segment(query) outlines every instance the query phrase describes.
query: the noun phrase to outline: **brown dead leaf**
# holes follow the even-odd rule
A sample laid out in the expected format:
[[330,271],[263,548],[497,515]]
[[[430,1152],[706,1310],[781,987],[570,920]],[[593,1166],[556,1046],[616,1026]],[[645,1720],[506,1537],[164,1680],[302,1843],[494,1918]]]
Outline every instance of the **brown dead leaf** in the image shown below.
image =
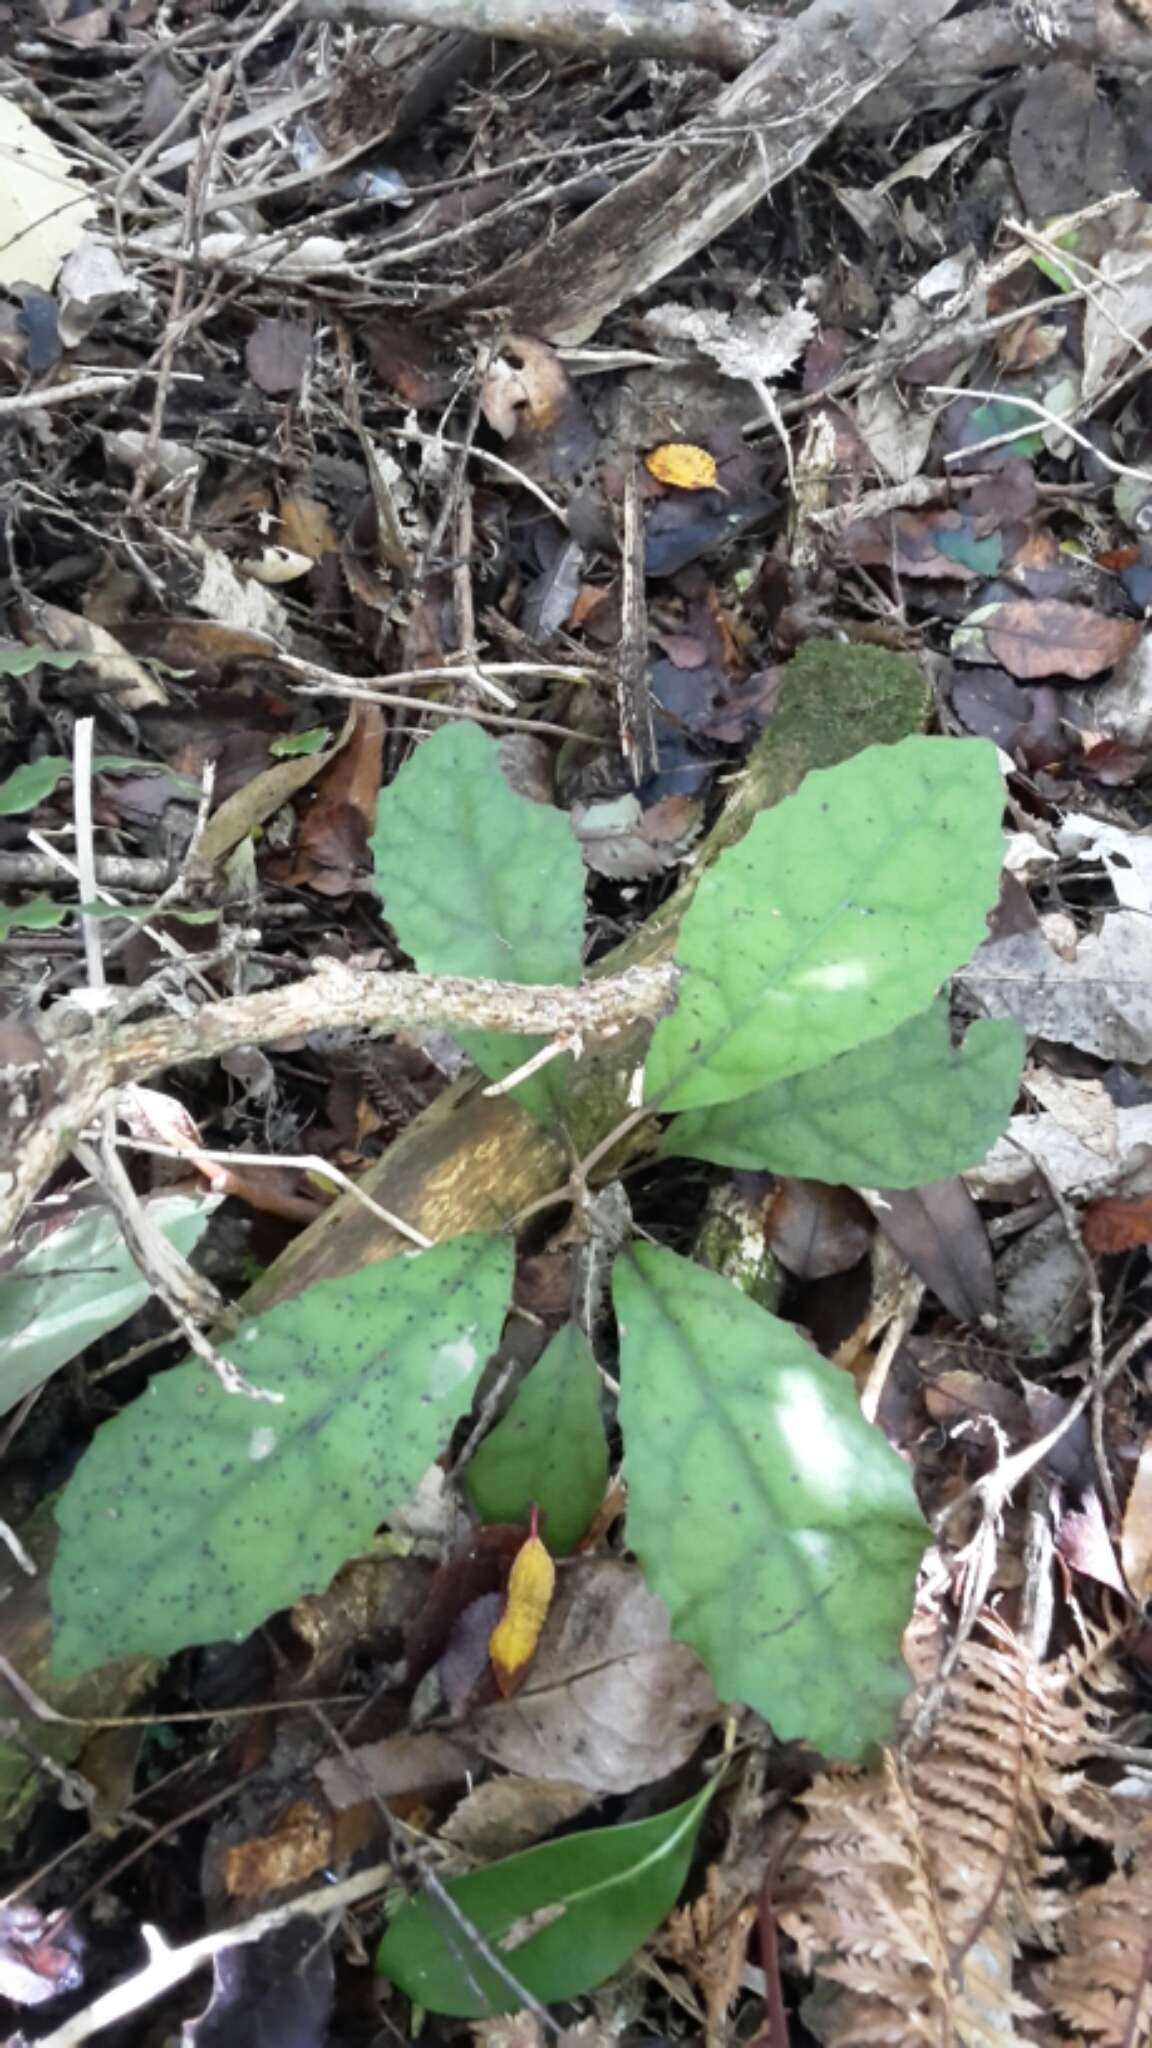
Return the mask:
[[249,374],[260,389],[268,395],[276,396],[294,393],[299,390],[309,363],[312,345],[311,329],[299,322],[283,318],[269,317],[260,320],[248,338],[245,354]]
[[77,673],[95,682],[96,687],[115,695],[119,707],[132,711],[168,704],[168,695],[159,679],[126,651],[120,638],[85,618],[56,605],[37,602],[31,621],[31,631],[24,636],[33,642],[41,640],[57,650],[74,652],[84,656],[84,666]]
[[209,820],[200,843],[196,864],[202,869],[211,868],[233,851],[240,843],[317,776],[333,760],[349,738],[356,722],[354,706],[333,746],[309,756],[299,756],[276,762],[228,797]]
[[849,1270],[868,1252],[874,1230],[866,1206],[853,1191],[799,1178],[786,1177],[779,1180],[764,1208],[764,1233],[769,1249],[790,1272],[802,1279],[822,1278]]
[[1126,1589],[1108,1531],[1101,1502],[1095,1487],[1089,1487],[1082,1493],[1080,1505],[1063,1513],[1056,1532],[1055,1545],[1058,1554],[1071,1569],[1123,1595]]
[[1127,1584],[1134,1598],[1143,1604],[1152,1596],[1152,1433],[1144,1441],[1125,1509],[1121,1537],[1121,1557]]
[[997,1290],[991,1253],[983,1220],[965,1183],[956,1177],[907,1191],[860,1190],[883,1232],[948,1310],[962,1321],[979,1323],[983,1316],[996,1314]]
[[320,561],[326,554],[338,555],[339,543],[328,508],[320,501],[305,494],[295,492],[289,494],[281,501],[279,538],[287,549],[305,556],[314,562]]
[[350,1750],[347,1757],[326,1757],[317,1767],[317,1774],[328,1802],[338,1811],[354,1808],[377,1795],[387,1798],[429,1791],[464,1780],[476,1766],[476,1756],[463,1745],[431,1730],[414,1733],[403,1732],[375,1743],[363,1744]]
[[341,896],[360,887],[371,868],[370,838],[381,784],[384,713],[378,705],[359,703],[354,708],[350,737],[332,756],[310,787],[310,799],[299,818],[294,848],[287,861],[270,864],[271,877],[290,886],[307,887],[324,896]]
[[1152,1196],[1107,1196],[1088,1205],[1083,1212],[1081,1231],[1084,1244],[1089,1251],[1103,1255],[1114,1254],[1152,1243]]
[[333,1862],[338,1862],[362,1846],[375,1830],[376,1817],[370,1808],[365,1808],[362,1795],[361,1812],[334,1815],[303,1799],[290,1806],[270,1835],[256,1837],[225,1850],[221,1858],[221,1876],[228,1895],[239,1898],[258,1898],[300,1883]]
[[594,1797],[586,1788],[567,1781],[509,1776],[492,1779],[471,1791],[459,1804],[440,1830],[441,1837],[469,1856],[483,1863],[491,1862],[527,1848],[587,1809]]
[[705,1667],[686,1646],[672,1641],[665,1607],[646,1587],[637,1566],[599,1558],[566,1567],[530,1673],[516,1698],[476,1712],[461,1731],[488,1759],[525,1776],[569,1780],[595,1793],[624,1792],[668,1774],[688,1759],[719,1710]]
[[536,338],[516,335],[507,338],[502,350],[487,367],[481,390],[481,407],[488,424],[507,442],[526,430],[542,436],[556,424],[567,402],[570,388],[568,376],[554,349]]
[[991,657],[1020,680],[1035,680],[1057,674],[1083,682],[1103,672],[1133,650],[1142,635],[1139,621],[1114,617],[1057,599],[1036,600],[1020,599],[996,605],[980,622]]

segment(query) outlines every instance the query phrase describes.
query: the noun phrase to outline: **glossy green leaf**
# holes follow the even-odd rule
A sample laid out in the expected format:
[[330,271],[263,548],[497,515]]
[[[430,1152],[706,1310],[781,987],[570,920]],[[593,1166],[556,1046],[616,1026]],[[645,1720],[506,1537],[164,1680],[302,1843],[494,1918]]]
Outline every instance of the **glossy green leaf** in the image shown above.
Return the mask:
[[997,530],[983,537],[976,537],[966,531],[951,531],[939,528],[933,535],[934,543],[940,553],[968,568],[981,577],[993,576],[999,568],[1003,557],[1003,537]]
[[947,1002],[940,1001],[886,1036],[748,1097],[684,1113],[672,1121],[661,1144],[665,1154],[831,1182],[899,1189],[947,1178],[980,1162],[1007,1125],[1019,1086],[1025,1039],[1019,1027],[987,1020],[972,1024],[961,1047],[951,1044]]
[[608,1472],[608,1455],[600,1407],[600,1375],[586,1337],[576,1324],[570,1322],[557,1333],[527,1376],[505,1416],[483,1441],[467,1468],[466,1483],[474,1506],[484,1523],[527,1523],[533,1505],[539,1508],[541,1533],[553,1554],[565,1555],[586,1531],[602,1501]]
[[[79,1212],[53,1230],[37,1224],[0,1276],[0,1415],[90,1344],[122,1323],[148,1300],[151,1290],[127,1248],[119,1220],[106,1206],[95,1206]],[[151,1198],[144,1204],[149,1217],[185,1257],[193,1250],[221,1197],[168,1194]]]
[[477,1377],[498,1336],[510,1291],[511,1248],[497,1237],[464,1237],[418,1254],[367,1265],[347,1278],[321,1282],[249,1322],[222,1349],[254,1386],[284,1395],[277,1406],[226,1393],[208,1368],[194,1360],[155,1377],[143,1397],[98,1431],[57,1509],[61,1535],[50,1587],[57,1629],[53,1665],[62,1676],[137,1650],[163,1655],[186,1645],[245,1634],[300,1594],[324,1589],[341,1563],[368,1541],[378,1521],[411,1494],[470,1400]]
[[59,904],[43,893],[20,904],[0,907],[0,941],[6,938],[13,929],[48,930],[58,928],[71,914],[69,907]]
[[[671,1911],[686,1877],[700,1824],[715,1786],[710,1784],[688,1801],[655,1818],[576,1834],[529,1850],[449,1883],[446,1888],[461,1912],[525,1990],[543,2005],[572,1999],[598,1986],[633,1955]],[[405,1902],[391,1923],[377,1952],[376,1969],[425,2009],[450,2016],[476,2018],[514,2011],[523,2001],[469,1945],[467,1936],[432,1898],[421,1897]],[[532,1932],[534,1915],[543,1923]]]
[[628,1536],[649,1584],[668,1606],[674,1636],[688,1643],[707,1665],[721,1698],[753,1706],[783,1739],[799,1738],[840,1757],[859,1758],[872,1741],[890,1736],[898,1703],[908,1683],[899,1648],[927,1532],[917,1509],[909,1472],[880,1432],[862,1418],[853,1379],[825,1362],[791,1325],[763,1310],[718,1276],[664,1249],[638,1243],[616,1263],[613,1287],[621,1330],[621,1422],[629,1487]]
[[995,750],[988,741],[910,737],[891,747],[870,747],[833,769],[810,773],[794,796],[756,819],[748,833],[705,874],[683,920],[676,956],[683,970],[677,1006],[656,1028],[646,1071],[647,1094],[660,1108],[687,1109],[744,1096],[885,1034],[930,1003],[944,977],[965,961],[985,934],[985,915],[997,896],[1002,850],[1003,785]]
[[[373,846],[377,888],[398,939],[422,972],[484,977],[520,984],[577,984],[581,974],[584,891],[583,861],[566,815],[513,792],[500,769],[497,746],[474,723],[463,719],[447,723],[422,745],[379,798]],[[511,1072],[545,1041],[488,1033],[460,1034],[461,1042],[485,1072],[496,1078]],[[559,1076],[550,1069],[517,1091],[517,1100],[537,1109],[546,1109]]]

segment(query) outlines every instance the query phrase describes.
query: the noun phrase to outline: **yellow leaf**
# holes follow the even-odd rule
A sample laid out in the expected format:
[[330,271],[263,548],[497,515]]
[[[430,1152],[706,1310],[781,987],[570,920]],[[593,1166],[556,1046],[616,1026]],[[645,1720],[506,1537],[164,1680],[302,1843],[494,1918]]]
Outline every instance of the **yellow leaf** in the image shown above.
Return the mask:
[[530,1535],[517,1553],[510,1571],[504,1612],[489,1640],[489,1653],[499,1688],[504,1697],[513,1692],[532,1658],[549,1610],[555,1586],[555,1564],[537,1532],[537,1516],[534,1508]]
[[669,443],[654,448],[645,459],[647,470],[659,481],[685,490],[708,489],[716,487],[718,479],[715,458],[706,450],[691,444]]

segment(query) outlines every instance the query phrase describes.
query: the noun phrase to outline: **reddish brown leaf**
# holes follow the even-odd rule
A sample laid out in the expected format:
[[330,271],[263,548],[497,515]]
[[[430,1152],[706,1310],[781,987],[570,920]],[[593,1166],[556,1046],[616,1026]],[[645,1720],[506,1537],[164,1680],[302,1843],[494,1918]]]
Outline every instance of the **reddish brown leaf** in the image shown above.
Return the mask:
[[799,1278],[813,1279],[847,1271],[867,1253],[873,1234],[866,1207],[852,1191],[798,1178],[781,1178],[766,1207],[764,1227],[766,1242],[781,1263]]
[[1152,1196],[1133,1197],[1107,1196],[1089,1204],[1084,1211],[1081,1225],[1083,1241],[1088,1250],[1097,1254],[1113,1254],[1152,1242]]
[[260,321],[249,336],[246,347],[246,361],[249,374],[262,391],[273,396],[291,394],[299,389],[309,362],[312,344],[311,330],[299,322],[278,318],[265,318]]
[[1115,664],[1139,642],[1142,628],[1138,621],[1108,616],[1058,599],[1035,600],[1021,599],[997,605],[981,626],[991,655],[1014,676],[1028,681],[1059,674],[1083,683]]

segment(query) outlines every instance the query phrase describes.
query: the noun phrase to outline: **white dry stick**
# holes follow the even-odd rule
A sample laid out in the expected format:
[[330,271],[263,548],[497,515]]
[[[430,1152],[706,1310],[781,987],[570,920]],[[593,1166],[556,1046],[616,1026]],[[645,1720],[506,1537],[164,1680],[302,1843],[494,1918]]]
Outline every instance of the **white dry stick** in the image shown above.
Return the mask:
[[[1152,473],[1120,463],[1105,454],[1065,417],[1054,412],[1040,402],[1022,395],[968,387],[928,386],[928,394],[956,398],[970,397],[985,402],[1007,403],[1030,414],[1063,435],[1075,441],[1113,474],[1134,478],[1152,488]],[[949,464],[1010,444],[1034,429],[1022,426],[945,455],[944,460]]]
[[326,1885],[232,1927],[223,1928],[178,1948],[170,1948],[157,1928],[145,1923],[140,1929],[150,1957],[137,1974],[114,1987],[38,2042],[38,2048],[79,2048],[96,2034],[147,2008],[225,1951],[257,1942],[299,1916],[323,1920],[383,1890],[393,1876],[389,1865],[380,1863],[335,1885]]
[[98,921],[84,906],[96,903],[98,893],[96,880],[92,799],[93,747],[94,718],[87,717],[77,720],[74,733],[73,776],[74,786],[73,796],[76,837],[76,856],[81,899],[81,919],[89,988],[91,992],[103,991],[106,985]]

